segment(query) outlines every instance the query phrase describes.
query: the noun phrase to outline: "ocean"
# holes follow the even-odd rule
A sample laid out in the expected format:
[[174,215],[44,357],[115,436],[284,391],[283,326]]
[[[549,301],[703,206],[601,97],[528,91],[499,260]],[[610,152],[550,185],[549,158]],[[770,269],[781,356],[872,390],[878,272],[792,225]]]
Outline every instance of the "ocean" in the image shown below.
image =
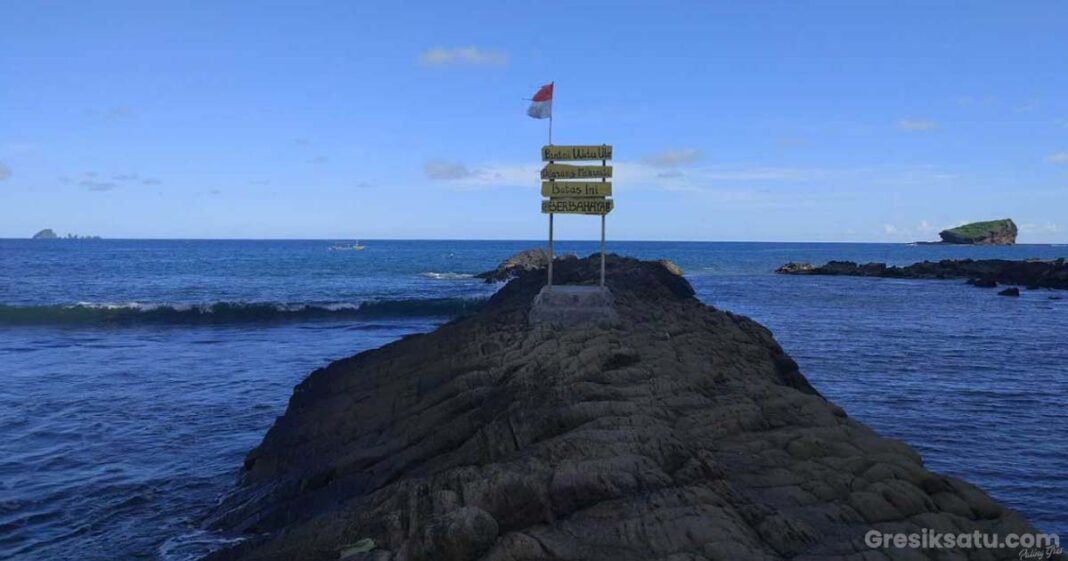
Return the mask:
[[[294,385],[317,367],[415,332],[423,332],[472,309],[498,289],[471,276],[540,241],[364,241],[366,251],[329,251],[333,241],[0,240],[0,559],[101,559],[192,560],[238,536],[217,535],[201,528],[201,517],[233,486],[243,457],[284,409]],[[789,260],[821,263],[833,259],[900,264],[948,258],[1068,258],[1068,247],[1028,245],[1008,247],[914,246],[886,244],[609,242],[608,251],[641,258],[674,260],[706,304],[752,317],[769,328],[819,391],[883,435],[902,439],[920,451],[930,469],[964,478],[1025,515],[1040,530],[1068,535],[1068,412],[1062,403],[1068,395],[1068,292],[1025,289],[1019,298],[998,297],[995,290],[968,287],[960,280],[936,281],[774,275],[774,269]],[[559,242],[557,252],[594,253],[597,243]]]

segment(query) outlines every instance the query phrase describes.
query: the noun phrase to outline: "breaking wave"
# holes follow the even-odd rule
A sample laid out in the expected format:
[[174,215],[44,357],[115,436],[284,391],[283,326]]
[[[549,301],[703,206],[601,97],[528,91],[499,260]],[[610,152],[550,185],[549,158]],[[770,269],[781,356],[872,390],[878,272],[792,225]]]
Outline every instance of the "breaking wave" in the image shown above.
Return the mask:
[[422,299],[373,300],[360,303],[330,303],[218,302],[207,304],[152,304],[130,303],[117,304],[97,303],[81,303],[70,305],[24,306],[0,305],[0,325],[127,325],[150,324],[212,324],[282,322],[318,320],[412,318],[423,317],[456,317],[469,314],[477,310],[487,300],[474,298],[429,298]]
[[437,280],[457,280],[470,279],[476,276],[473,274],[467,273],[445,272],[425,272],[420,274],[425,277]]

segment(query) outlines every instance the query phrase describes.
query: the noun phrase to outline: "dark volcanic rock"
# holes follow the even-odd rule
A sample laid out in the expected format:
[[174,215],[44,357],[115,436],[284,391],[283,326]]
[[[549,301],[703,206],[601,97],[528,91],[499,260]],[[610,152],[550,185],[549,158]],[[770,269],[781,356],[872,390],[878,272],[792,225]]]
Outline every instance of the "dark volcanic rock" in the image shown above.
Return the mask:
[[[610,256],[606,270],[621,322],[612,328],[551,329],[527,324],[530,302],[545,282],[542,271],[522,272],[474,315],[321,368],[296,387],[287,410],[245,460],[239,489],[221,504],[214,518],[215,527],[249,533],[250,540],[211,556],[215,560],[332,560],[353,544],[375,544],[375,551],[354,553],[345,559],[385,561],[418,560],[547,561],[551,560],[664,561],[808,559],[886,559],[889,554],[948,559],[947,552],[935,550],[869,551],[862,539],[867,530],[1016,533],[1034,531],[1022,518],[963,481],[926,471],[918,454],[902,442],[880,437],[819,395],[764,327],[746,318],[710,308],[697,301],[688,282],[662,265]],[[561,262],[555,275],[562,284],[593,284],[598,280],[599,258]],[[980,559],[1016,559],[1018,551],[984,551]]]
[[[548,251],[541,248],[534,248],[519,252],[502,262],[493,270],[477,274],[476,277],[483,279],[487,282],[503,282],[509,280],[522,272],[547,268],[548,260]],[[554,256],[554,262],[577,259],[576,255],[567,254]]]
[[812,264],[805,262],[797,263],[793,262],[789,262],[776,269],[775,273],[786,274],[802,274],[807,273],[815,268]]
[[1047,288],[1068,289],[1068,264],[1063,257],[1055,260],[1045,260],[1031,259],[1019,261],[994,259],[986,260],[944,260],[936,262],[925,261],[904,267],[888,266],[883,263],[869,263],[861,265],[848,261],[831,261],[819,267],[803,264],[788,263],[775,271],[780,274],[878,277],[887,278],[940,279],[967,278],[970,284],[983,287],[994,287],[999,283]]
[[999,295],[1004,296],[1019,297],[1020,293],[1019,289],[1015,287],[1012,287],[998,292]]

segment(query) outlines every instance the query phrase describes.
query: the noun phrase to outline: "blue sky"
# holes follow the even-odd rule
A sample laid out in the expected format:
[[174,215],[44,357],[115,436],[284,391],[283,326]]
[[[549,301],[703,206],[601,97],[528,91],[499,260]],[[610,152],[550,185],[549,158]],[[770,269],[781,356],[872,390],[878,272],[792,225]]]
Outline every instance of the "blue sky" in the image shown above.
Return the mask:
[[[938,229],[968,221],[1012,216],[1021,226],[1020,242],[1068,243],[1068,5],[1063,2],[614,2],[274,2],[4,2],[0,22],[0,237],[26,237],[41,228],[111,237],[284,238],[544,238],[537,171],[547,123],[525,116],[528,99],[542,82],[556,81],[554,140],[558,143],[611,143],[616,147],[616,210],[608,217],[610,239],[809,241],[906,241],[937,238]],[[597,219],[567,216],[558,221],[560,238],[595,238]]]

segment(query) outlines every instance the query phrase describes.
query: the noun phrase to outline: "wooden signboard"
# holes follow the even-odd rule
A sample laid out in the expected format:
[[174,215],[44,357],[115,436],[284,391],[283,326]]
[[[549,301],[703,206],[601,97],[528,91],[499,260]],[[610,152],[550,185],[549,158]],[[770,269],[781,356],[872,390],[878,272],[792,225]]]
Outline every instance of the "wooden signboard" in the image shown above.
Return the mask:
[[541,179],[577,179],[608,178],[612,178],[612,166],[589,166],[558,164],[547,164],[541,171]]
[[573,214],[596,215],[605,215],[611,212],[615,206],[611,199],[595,198],[569,199],[554,198],[549,200],[542,200],[542,214]]
[[612,159],[612,145],[547,145],[542,147],[542,161],[566,161],[589,160],[608,160]]
[[548,197],[599,197],[612,196],[612,182],[579,182],[557,181],[542,181],[541,196]]

